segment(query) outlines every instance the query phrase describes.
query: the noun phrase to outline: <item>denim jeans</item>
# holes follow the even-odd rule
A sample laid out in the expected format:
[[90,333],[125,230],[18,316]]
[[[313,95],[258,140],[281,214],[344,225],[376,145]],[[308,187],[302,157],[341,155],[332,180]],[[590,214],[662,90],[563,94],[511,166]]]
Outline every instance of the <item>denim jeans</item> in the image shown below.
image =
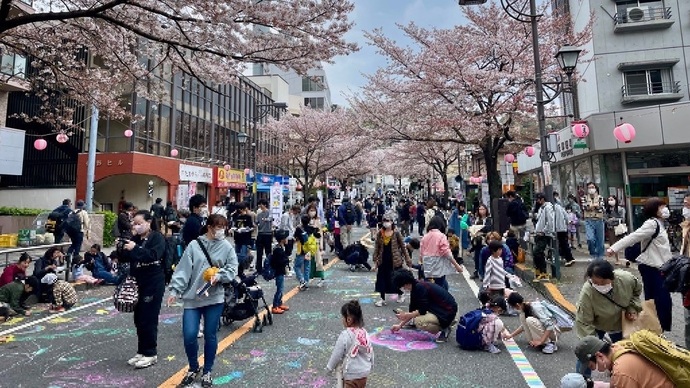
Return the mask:
[[284,282],[284,275],[276,275],[275,279],[276,289],[273,300],[273,307],[278,307],[282,305],[283,305],[282,298],[283,298]]
[[639,264],[638,269],[642,278],[645,300],[654,300],[656,307],[657,313],[661,326],[664,331],[671,331],[672,321],[672,300],[669,291],[664,288],[663,283],[664,280],[659,269],[643,264]]
[[294,268],[295,274],[297,279],[300,283],[304,283],[308,282],[310,278],[311,264],[311,260],[306,260],[304,255],[297,255],[295,259]]
[[595,259],[602,259],[604,255],[604,221],[600,219],[586,219],[585,221],[586,237],[590,256]]
[[240,264],[240,268],[246,262],[248,253],[248,246],[246,245],[236,245],[236,251],[238,262]]
[[198,308],[184,309],[182,320],[182,324],[185,352],[187,356],[190,371],[195,371],[199,368],[198,357],[198,352],[199,348],[197,336],[199,331],[201,317],[203,316],[204,328],[204,365],[203,372],[207,373],[211,372],[214,364],[218,344],[217,335],[221,315],[224,307],[224,303],[219,303]]

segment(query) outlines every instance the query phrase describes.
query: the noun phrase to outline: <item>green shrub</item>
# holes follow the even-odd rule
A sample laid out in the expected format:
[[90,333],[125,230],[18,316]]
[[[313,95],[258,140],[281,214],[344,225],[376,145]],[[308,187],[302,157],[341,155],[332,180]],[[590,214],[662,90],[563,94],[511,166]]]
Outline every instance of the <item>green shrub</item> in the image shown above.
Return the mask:
[[109,211],[105,211],[101,212],[97,212],[104,215],[103,241],[103,247],[109,247],[114,245],[115,239],[112,233],[113,226],[117,221],[117,214],[113,212]]
[[27,208],[5,207],[0,207],[0,216],[37,216],[44,212],[49,212],[50,210]]

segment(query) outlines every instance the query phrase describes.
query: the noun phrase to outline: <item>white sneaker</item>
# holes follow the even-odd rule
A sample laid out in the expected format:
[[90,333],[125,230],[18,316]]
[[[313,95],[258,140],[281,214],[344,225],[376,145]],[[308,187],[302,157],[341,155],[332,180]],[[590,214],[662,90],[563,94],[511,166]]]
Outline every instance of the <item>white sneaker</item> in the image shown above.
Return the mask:
[[127,362],[128,365],[133,366],[143,357],[145,357],[141,354],[136,354],[134,357],[130,358]]
[[557,349],[556,343],[550,342],[543,347],[542,352],[542,353],[547,354],[553,354]]
[[375,303],[375,306],[378,307],[382,307],[386,305],[387,305],[386,301],[382,299],[381,299]]
[[492,344],[488,344],[484,349],[493,354],[497,354],[501,352],[501,350],[496,347],[495,344],[491,343]]
[[406,299],[405,295],[403,294],[404,295],[399,295],[397,299],[397,303],[405,303]]
[[324,279],[319,279],[317,282],[316,287],[320,288],[323,287],[324,283],[325,283]]
[[157,356],[145,357],[147,356],[143,356],[134,364],[135,368],[140,369],[146,368],[151,366],[157,363]]

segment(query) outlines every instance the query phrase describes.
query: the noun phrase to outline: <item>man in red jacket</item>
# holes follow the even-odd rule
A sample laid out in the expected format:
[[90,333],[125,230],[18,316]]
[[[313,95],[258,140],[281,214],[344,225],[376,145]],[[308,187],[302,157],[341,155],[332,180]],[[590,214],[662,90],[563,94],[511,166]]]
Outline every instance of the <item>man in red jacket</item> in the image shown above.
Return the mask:
[[31,263],[32,259],[28,253],[24,252],[21,255],[17,263],[6,267],[0,276],[0,287],[1,287],[12,282],[18,278],[23,279],[27,276],[25,272]]

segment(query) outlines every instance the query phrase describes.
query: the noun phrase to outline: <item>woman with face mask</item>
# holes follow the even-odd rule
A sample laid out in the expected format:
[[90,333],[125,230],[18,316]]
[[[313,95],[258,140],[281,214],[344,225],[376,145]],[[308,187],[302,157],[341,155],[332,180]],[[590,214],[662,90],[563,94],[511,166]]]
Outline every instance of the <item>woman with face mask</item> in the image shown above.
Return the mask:
[[583,216],[585,223],[585,229],[589,253],[592,260],[596,260],[603,259],[604,253],[604,239],[605,235],[604,220],[604,214],[605,206],[604,199],[599,193],[598,186],[593,182],[587,183],[587,194],[582,197],[582,204]]
[[426,279],[442,287],[447,291],[449,286],[445,276],[458,272],[462,272],[463,268],[453,257],[446,234],[446,228],[445,221],[440,217],[434,216],[429,222],[427,228],[427,232],[423,237],[420,243],[420,263],[423,267]]
[[[213,214],[207,218],[206,232],[188,245],[175,270],[169,286],[170,293],[166,303],[171,306],[178,298],[182,299],[183,305],[182,327],[185,351],[188,359],[189,368],[181,383],[184,386],[191,385],[197,377],[201,376],[202,387],[212,386],[211,374],[217,349],[217,331],[224,306],[224,288],[221,283],[228,283],[237,275],[238,261],[234,248],[226,239],[227,220],[223,215]],[[202,316],[204,325],[204,364],[202,369],[198,362],[198,343],[197,336]]]
[[132,222],[133,238],[125,242],[119,256],[120,262],[130,263],[130,273],[135,279],[138,286],[139,298],[134,310],[134,321],[137,331],[138,345],[136,355],[129,360],[128,364],[138,369],[150,367],[157,362],[157,340],[159,316],[165,287],[165,275],[162,261],[165,253],[165,238],[158,230],[158,225],[149,211],[139,211],[134,215]]
[[[607,230],[607,238],[610,246],[614,244],[624,237],[624,233],[616,235],[616,227],[621,224],[626,225],[625,217],[626,213],[625,209],[620,205],[616,196],[612,195],[608,197],[605,207],[605,214]],[[619,259],[618,254],[615,254],[615,265],[619,265]],[[626,261],[626,266],[630,265],[630,261]]]
[[[637,315],[642,309],[642,303],[640,297],[642,290],[642,284],[634,275],[624,270],[615,270],[612,264],[603,260],[596,260],[589,265],[586,272],[585,281],[579,296],[575,325],[576,334],[581,338],[592,335],[596,335],[602,339],[607,332],[612,341],[616,342],[622,339],[622,311],[626,311],[625,318],[631,321],[636,319]],[[579,361],[577,370],[581,370]]]
[[395,229],[394,218],[392,214],[387,213],[382,218],[382,228],[377,234],[375,243],[374,262],[375,264],[371,271],[377,271],[375,286],[375,291],[380,294],[381,299],[374,304],[378,307],[386,306],[386,294],[398,294],[397,303],[404,303],[405,298],[401,290],[393,285],[393,274],[395,270],[402,269],[404,264],[411,268],[412,264],[408,251],[405,247],[402,235]]
[[607,249],[607,254],[611,256],[632,245],[640,242],[641,253],[636,260],[644,286],[645,300],[654,299],[658,316],[663,330],[670,331],[672,319],[672,305],[670,292],[663,287],[663,279],[659,268],[672,257],[668,236],[664,224],[671,214],[664,200],[655,197],[647,200],[644,205],[642,213],[646,220],[642,226]]

